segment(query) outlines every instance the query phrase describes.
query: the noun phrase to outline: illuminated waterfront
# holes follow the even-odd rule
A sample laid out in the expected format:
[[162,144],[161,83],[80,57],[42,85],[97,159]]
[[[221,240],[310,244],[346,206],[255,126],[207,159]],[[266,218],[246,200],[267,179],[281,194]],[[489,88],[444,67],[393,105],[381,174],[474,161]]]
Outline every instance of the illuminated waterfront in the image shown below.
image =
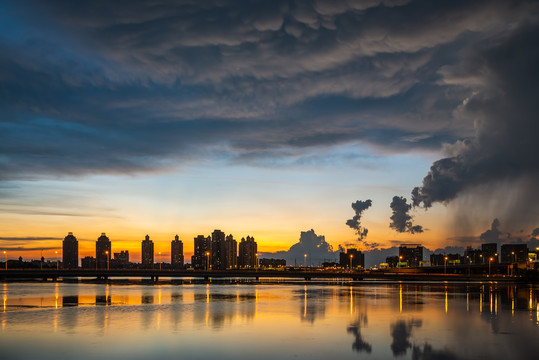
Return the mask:
[[328,358],[352,359],[359,358],[444,358],[449,359],[472,358],[532,358],[539,350],[536,339],[539,335],[539,286],[490,284],[416,284],[352,282],[335,283],[251,282],[236,284],[232,280],[209,284],[197,283],[147,285],[140,284],[34,283],[5,283],[1,284],[3,304],[0,345],[6,359],[55,358],[108,359],[123,358],[139,359],[154,358],[255,358],[262,359],[291,358],[317,359]]

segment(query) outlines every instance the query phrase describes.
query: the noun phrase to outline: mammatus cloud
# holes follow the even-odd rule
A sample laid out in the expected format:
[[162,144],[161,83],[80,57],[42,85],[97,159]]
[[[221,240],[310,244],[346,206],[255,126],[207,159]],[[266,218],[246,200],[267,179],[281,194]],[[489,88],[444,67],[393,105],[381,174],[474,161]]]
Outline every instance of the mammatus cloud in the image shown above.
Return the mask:
[[417,233],[422,233],[423,229],[421,225],[413,225],[412,219],[413,219],[409,212],[413,206],[411,204],[407,204],[406,198],[402,197],[394,196],[390,205],[392,212],[390,227],[401,233],[404,232],[408,232],[412,234]]
[[[480,186],[495,185],[503,196],[503,202],[513,204],[504,208],[504,213],[517,215],[512,218],[518,224],[520,217],[536,219],[539,212],[539,160],[537,143],[539,108],[539,70],[536,65],[539,61],[539,49],[533,45],[539,43],[539,26],[536,18],[521,23],[510,32],[498,38],[487,38],[468,51],[466,59],[460,64],[442,67],[439,73],[442,77],[441,82],[468,89],[473,91],[454,112],[454,117],[474,123],[475,136],[446,146],[445,151],[448,156],[433,163],[421,186],[414,188],[412,192],[413,205],[428,208],[435,203],[447,203],[464,193],[471,193]],[[487,204],[493,196],[490,192],[488,200],[477,199],[476,203]],[[490,203],[491,208],[499,207]]]
[[353,211],[354,209],[355,214],[352,219],[346,220],[346,225],[355,230],[355,234],[358,236],[357,239],[360,243],[367,237],[368,233],[368,229],[362,226],[361,225],[361,219],[363,212],[369,208],[372,204],[372,200],[369,199],[365,201],[358,200],[351,204]]

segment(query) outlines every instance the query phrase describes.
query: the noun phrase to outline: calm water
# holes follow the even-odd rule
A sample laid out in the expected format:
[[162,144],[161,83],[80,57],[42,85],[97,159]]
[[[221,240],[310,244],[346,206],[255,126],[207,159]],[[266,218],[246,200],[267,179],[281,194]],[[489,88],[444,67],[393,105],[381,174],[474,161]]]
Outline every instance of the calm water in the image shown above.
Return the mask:
[[487,284],[380,284],[347,282],[335,284],[252,284],[116,285],[73,283],[0,283],[4,306],[1,313],[0,359],[312,359],[539,359],[539,287]]

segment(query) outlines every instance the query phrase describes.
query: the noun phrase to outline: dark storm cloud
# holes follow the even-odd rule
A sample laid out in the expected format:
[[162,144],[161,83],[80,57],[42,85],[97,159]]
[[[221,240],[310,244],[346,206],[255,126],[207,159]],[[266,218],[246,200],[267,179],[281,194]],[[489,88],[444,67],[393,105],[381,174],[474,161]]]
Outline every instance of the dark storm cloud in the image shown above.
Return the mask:
[[[372,1],[361,2],[349,1],[170,1],[19,2],[0,5],[0,154],[1,180],[43,175],[140,172],[168,169],[199,158],[221,157],[235,161],[265,161],[276,154],[299,158],[313,148],[325,148],[354,141],[397,152],[418,149],[438,150],[446,142],[452,143],[470,134],[472,123],[458,120],[452,112],[467,97],[471,98],[463,109],[481,108],[481,93],[468,85],[477,81],[462,73],[463,50],[501,37],[524,21],[534,24],[537,4],[523,1],[442,1]],[[423,201],[439,201],[424,188]],[[473,60],[466,65],[473,69]]]
[[[467,118],[474,122],[475,136],[446,147],[446,152],[451,156],[435,161],[421,186],[412,191],[414,204],[427,208],[438,202],[449,202],[459,195],[476,187],[499,183],[500,193],[505,194],[502,201],[507,203],[516,198],[514,207],[507,210],[508,216],[518,217],[511,219],[516,223],[520,222],[518,218],[529,213],[534,220],[538,214],[537,204],[539,199],[539,162],[537,141],[539,108],[539,70],[536,65],[539,61],[539,50],[536,45],[539,41],[539,27],[532,15],[530,21],[499,38],[489,38],[470,51],[463,63],[442,68],[443,82],[454,84],[473,89],[474,93],[466,99],[456,111],[456,116]],[[491,191],[486,196],[492,198],[495,194]]]
[[394,196],[390,205],[392,212],[391,221],[389,226],[398,232],[402,233],[404,232],[408,232],[412,234],[417,233],[422,233],[423,229],[421,225],[413,225],[413,219],[409,212],[412,208],[412,205],[407,203],[406,198],[397,196]]

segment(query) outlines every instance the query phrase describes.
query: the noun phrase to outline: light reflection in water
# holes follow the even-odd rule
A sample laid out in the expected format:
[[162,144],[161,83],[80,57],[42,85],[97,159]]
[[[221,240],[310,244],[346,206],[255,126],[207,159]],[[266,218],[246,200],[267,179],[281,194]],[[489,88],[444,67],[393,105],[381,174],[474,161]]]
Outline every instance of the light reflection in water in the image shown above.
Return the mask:
[[[12,284],[3,286],[4,311],[0,313],[2,324],[1,349],[15,349],[14,344],[31,339],[44,340],[53,323],[55,337],[46,340],[60,349],[71,342],[78,344],[78,351],[90,354],[82,360],[98,358],[97,350],[115,342],[125,351],[135,351],[136,346],[126,347],[126,341],[151,348],[158,345],[183,351],[195,358],[197,353],[189,353],[190,349],[203,352],[200,358],[209,358],[209,350],[198,339],[211,337],[216,331],[220,332],[215,341],[240,342],[246,356],[257,354],[257,347],[267,343],[266,351],[283,352],[265,357],[261,349],[261,358],[285,358],[293,352],[299,358],[314,358],[304,355],[311,351],[323,358],[329,344],[336,357],[344,359],[357,357],[359,352],[370,354],[375,358],[432,358],[435,353],[439,358],[512,357],[503,349],[515,349],[514,359],[519,350],[539,350],[536,341],[530,341],[531,349],[515,345],[516,338],[525,343],[539,336],[539,305],[537,301],[538,288],[500,284],[482,285],[459,285],[450,283],[434,285],[398,284],[322,285],[308,284],[280,286],[258,285],[230,285],[206,284],[190,286],[154,285],[150,286],[78,285],[57,283],[40,285],[41,295],[29,284]],[[500,343],[488,351],[476,343]],[[481,316],[483,301],[489,301],[489,310]],[[36,358],[23,347],[18,346],[27,358]],[[441,305],[447,315],[451,307],[451,316],[442,316]],[[134,359],[142,358],[142,353],[136,353]],[[167,354],[161,354],[160,358],[168,359]],[[480,312],[475,311],[478,301]]]

